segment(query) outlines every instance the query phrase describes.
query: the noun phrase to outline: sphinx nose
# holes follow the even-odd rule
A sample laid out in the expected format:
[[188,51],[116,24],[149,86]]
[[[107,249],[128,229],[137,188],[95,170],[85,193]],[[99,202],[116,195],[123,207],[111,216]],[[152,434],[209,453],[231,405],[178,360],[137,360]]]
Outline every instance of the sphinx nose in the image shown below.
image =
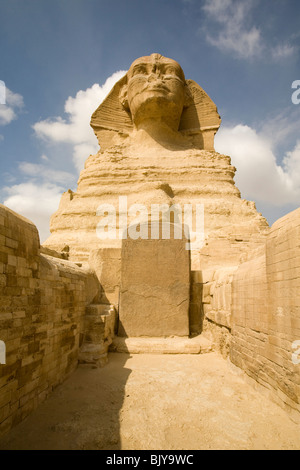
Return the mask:
[[161,73],[158,71],[153,71],[149,74],[148,79],[148,81],[151,82],[157,80],[158,78],[162,78]]
[[148,81],[151,82],[157,79],[156,75],[153,73],[151,73],[148,77]]

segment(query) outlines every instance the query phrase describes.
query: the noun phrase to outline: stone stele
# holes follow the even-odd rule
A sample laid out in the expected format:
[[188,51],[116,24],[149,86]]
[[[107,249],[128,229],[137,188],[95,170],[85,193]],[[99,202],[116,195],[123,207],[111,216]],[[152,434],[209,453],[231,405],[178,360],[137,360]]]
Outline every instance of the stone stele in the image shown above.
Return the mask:
[[[131,337],[144,336],[156,337],[165,336],[189,336],[189,318],[188,314],[190,289],[190,251],[186,249],[187,240],[183,234],[178,240],[174,236],[174,224],[168,224],[170,235],[170,239],[151,239],[150,236],[146,239],[139,238],[135,240],[129,237],[123,241],[122,251],[121,280],[119,312],[119,322],[118,335]],[[151,229],[150,224],[146,223],[149,235]],[[139,228],[143,231],[142,223]]]

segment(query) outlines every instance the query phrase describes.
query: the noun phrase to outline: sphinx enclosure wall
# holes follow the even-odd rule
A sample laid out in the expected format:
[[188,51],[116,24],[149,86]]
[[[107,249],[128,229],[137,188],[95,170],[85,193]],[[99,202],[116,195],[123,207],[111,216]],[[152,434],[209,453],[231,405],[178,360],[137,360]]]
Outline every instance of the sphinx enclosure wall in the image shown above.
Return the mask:
[[[274,398],[280,401],[298,420],[300,415],[300,286],[300,209],[297,209],[274,223],[266,240],[266,249],[262,255],[241,265],[234,276],[232,286],[232,334],[230,352],[231,361],[246,372],[251,377],[268,389]],[[295,348],[297,340],[299,347]]]
[[6,350],[6,364],[0,364],[0,435],[5,433],[13,426],[20,422],[44,400],[52,389],[66,378],[77,367],[81,327],[86,306],[91,300],[97,290],[96,281],[92,273],[72,263],[41,254],[38,231],[32,223],[1,205],[0,210],[0,340],[5,342]]
[[265,245],[253,252],[249,252],[248,260],[239,265],[202,272],[202,299],[204,314],[204,331],[215,343],[217,349],[235,365],[244,371],[256,384],[260,384],[270,397],[287,410],[295,420],[300,422],[300,209],[297,209],[274,223],[267,235]]

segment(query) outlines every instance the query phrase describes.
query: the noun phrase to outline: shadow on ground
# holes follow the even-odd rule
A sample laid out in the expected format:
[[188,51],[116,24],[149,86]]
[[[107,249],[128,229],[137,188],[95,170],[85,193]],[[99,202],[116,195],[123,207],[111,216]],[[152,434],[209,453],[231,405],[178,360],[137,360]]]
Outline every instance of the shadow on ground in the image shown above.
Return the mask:
[[61,385],[57,387],[47,400],[38,407],[28,418],[0,440],[0,450],[99,450],[103,449],[110,450],[117,450],[121,448],[120,435],[120,425],[119,414],[123,404],[125,386],[131,371],[125,367],[125,363],[130,355],[116,354],[113,362],[102,368],[92,368],[88,366],[80,365],[72,375]]

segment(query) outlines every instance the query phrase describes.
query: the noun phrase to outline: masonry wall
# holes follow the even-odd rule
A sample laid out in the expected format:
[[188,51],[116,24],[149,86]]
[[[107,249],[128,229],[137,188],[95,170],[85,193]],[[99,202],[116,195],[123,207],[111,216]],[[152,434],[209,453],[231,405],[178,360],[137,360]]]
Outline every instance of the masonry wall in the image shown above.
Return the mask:
[[86,305],[90,303],[97,292],[98,284],[93,274],[71,262],[40,254],[39,236],[36,227],[26,219],[0,205],[0,340],[5,342],[6,350],[6,364],[0,364],[0,436],[23,419],[44,400],[52,389],[61,382],[73,371],[77,364],[79,346],[82,323]]
[[201,333],[213,342],[214,348],[222,354],[224,358],[228,358],[231,338],[231,304],[232,292],[231,292],[233,276],[237,269],[237,266],[227,266],[223,268],[213,269],[207,269],[192,272],[192,276],[190,312],[191,328],[192,332]]
[[272,227],[270,233],[267,238],[265,254],[241,265],[233,277],[232,292],[232,332],[230,358],[233,363],[244,370],[251,377],[268,389],[273,397],[286,406],[289,411],[293,410],[295,418],[299,419],[300,403],[300,353],[297,357],[294,341],[300,341],[300,208],[277,221]]

